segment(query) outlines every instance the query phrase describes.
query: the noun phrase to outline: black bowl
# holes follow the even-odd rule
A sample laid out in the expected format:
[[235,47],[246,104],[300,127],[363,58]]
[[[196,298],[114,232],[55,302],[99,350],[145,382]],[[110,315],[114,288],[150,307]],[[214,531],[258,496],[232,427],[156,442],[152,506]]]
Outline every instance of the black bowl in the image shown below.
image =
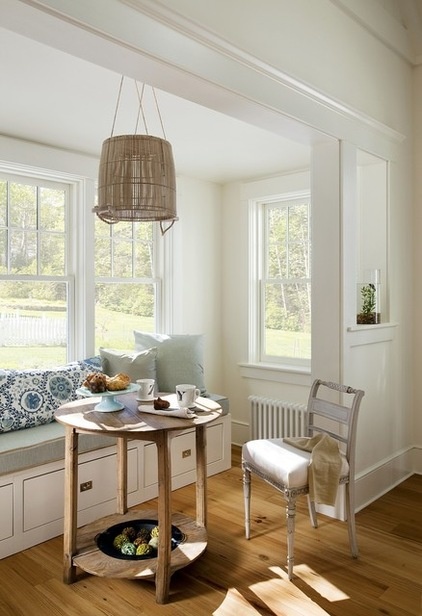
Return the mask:
[[[159,524],[157,520],[145,519],[138,519],[119,523],[110,527],[105,531],[96,535],[95,540],[99,549],[106,554],[112,557],[125,560],[142,560],[157,557],[157,551],[154,547],[149,554],[143,555],[130,555],[122,554],[120,550],[114,547],[113,542],[116,536],[120,534],[124,528],[133,527],[137,533],[143,529],[150,531]],[[185,540],[185,536],[178,527],[171,525],[171,549],[174,549]]]

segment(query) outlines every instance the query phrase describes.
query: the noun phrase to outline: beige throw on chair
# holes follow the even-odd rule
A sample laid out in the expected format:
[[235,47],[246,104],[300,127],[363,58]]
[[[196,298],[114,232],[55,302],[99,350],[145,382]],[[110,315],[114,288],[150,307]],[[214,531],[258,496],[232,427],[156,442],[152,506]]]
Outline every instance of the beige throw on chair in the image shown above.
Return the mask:
[[284,437],[284,442],[300,449],[311,452],[311,456],[308,469],[309,495],[311,500],[319,504],[334,505],[336,498],[339,484],[340,474],[342,463],[338,443],[337,441],[328,435],[319,433],[311,437]]

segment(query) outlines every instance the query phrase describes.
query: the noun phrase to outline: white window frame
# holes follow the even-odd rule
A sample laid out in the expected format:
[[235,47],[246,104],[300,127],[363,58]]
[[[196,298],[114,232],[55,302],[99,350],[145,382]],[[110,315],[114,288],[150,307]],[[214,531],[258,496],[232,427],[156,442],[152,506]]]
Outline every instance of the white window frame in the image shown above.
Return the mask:
[[94,276],[94,280],[95,284],[100,283],[109,284],[113,283],[120,284],[142,284],[149,283],[155,286],[155,306],[154,310],[155,316],[155,332],[171,331],[167,329],[170,320],[168,316],[172,312],[167,309],[171,306],[170,300],[167,307],[164,300],[169,297],[169,291],[172,287],[167,282],[172,273],[171,265],[173,260],[168,258],[171,248],[169,248],[170,237],[167,237],[168,234],[162,235],[159,224],[155,223],[152,228],[153,260],[153,270],[151,278],[123,277]]
[[265,324],[263,310],[265,290],[262,283],[263,272],[265,267],[265,245],[266,239],[265,235],[263,209],[266,204],[298,201],[311,198],[309,189],[293,192],[270,195],[256,199],[250,199],[248,203],[249,209],[249,325],[248,358],[249,364],[262,367],[269,366],[276,368],[289,370],[296,369],[310,371],[312,359],[268,356],[264,354],[264,338]]

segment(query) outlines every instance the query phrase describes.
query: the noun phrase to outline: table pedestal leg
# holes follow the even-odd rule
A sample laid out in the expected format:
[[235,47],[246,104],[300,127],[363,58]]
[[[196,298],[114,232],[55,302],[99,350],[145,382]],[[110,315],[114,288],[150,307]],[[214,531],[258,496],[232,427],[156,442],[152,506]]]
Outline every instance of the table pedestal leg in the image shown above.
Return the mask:
[[156,442],[158,457],[158,514],[159,540],[156,577],[155,581],[156,585],[156,599],[157,603],[162,604],[167,602],[169,593],[170,577],[171,541],[171,468],[170,439],[167,432],[163,430],[156,435],[155,443]]
[[123,437],[119,437],[117,440],[117,513],[122,514],[127,513],[127,472],[128,467],[127,456],[127,439]]
[[64,566],[63,579],[65,583],[69,584],[75,581],[76,573],[76,568],[73,564],[73,557],[76,552],[77,522],[77,493],[78,471],[78,435],[73,428],[67,426],[65,438],[65,475],[64,498]]
[[206,428],[203,426],[197,426],[196,431],[196,522],[198,526],[205,527],[207,523],[207,499],[206,486],[207,479],[206,468]]

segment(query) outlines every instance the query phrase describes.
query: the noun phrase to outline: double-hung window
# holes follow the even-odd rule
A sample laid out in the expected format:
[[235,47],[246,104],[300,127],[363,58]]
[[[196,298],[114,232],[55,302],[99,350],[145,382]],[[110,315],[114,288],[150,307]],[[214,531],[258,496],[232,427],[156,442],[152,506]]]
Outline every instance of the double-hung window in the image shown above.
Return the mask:
[[67,357],[70,298],[73,294],[73,283],[69,271],[68,221],[69,185],[40,178],[22,176],[0,175],[0,365],[5,368],[27,368],[50,366],[65,362]]
[[255,351],[253,361],[265,363],[308,366],[310,364],[311,352],[311,251],[310,198],[309,194],[293,196],[280,196],[254,203],[256,226],[256,256],[254,260],[256,272],[255,308],[252,312],[257,320],[257,326],[251,328],[256,338],[252,347]]
[[97,350],[101,346],[125,349],[134,348],[134,339],[133,330],[156,331],[159,314],[158,308],[161,295],[161,285],[157,273],[159,257],[157,253],[157,225],[151,222],[121,222],[110,225],[96,217],[95,228],[95,346]]

